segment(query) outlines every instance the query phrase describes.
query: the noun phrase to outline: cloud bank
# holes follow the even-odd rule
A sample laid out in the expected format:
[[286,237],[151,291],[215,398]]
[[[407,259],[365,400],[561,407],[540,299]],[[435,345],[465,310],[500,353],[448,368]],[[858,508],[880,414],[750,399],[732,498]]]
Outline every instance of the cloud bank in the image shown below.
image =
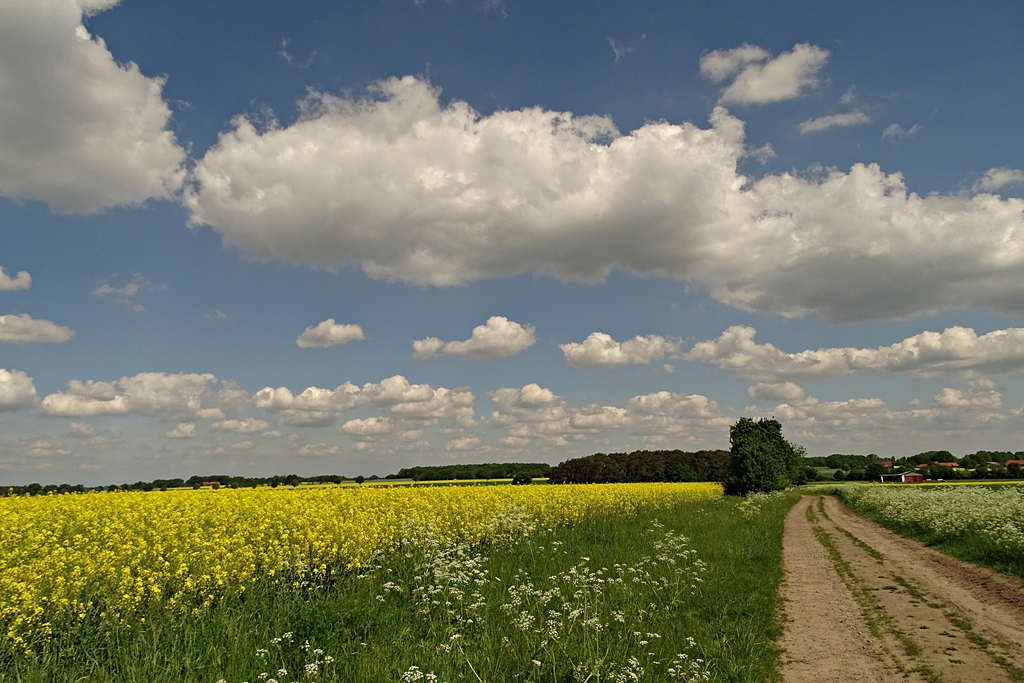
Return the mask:
[[294,426],[322,426],[333,424],[342,414],[359,406],[375,406],[386,410],[396,420],[431,423],[442,418],[451,418],[464,427],[474,424],[473,393],[465,387],[450,389],[442,387],[435,389],[425,384],[411,384],[400,374],[376,383],[368,383],[360,387],[348,382],[332,390],[310,386],[296,396],[286,387],[260,389],[253,397],[253,403],[259,409],[276,416],[282,424]]
[[51,417],[73,417],[142,415],[159,417],[166,420],[186,420],[190,418],[222,420],[226,417],[220,407],[203,408],[202,402],[211,396],[211,387],[217,380],[213,374],[143,372],[114,382],[69,380],[67,391],[47,395],[40,404],[41,414]]
[[408,77],[376,83],[369,98],[357,99],[312,92],[301,104],[297,122],[260,131],[243,117],[199,160],[185,200],[193,225],[209,225],[250,256],[330,267],[356,263],[371,277],[440,286],[527,272],[589,282],[599,282],[615,269],[679,279],[707,289],[715,299],[738,308],[792,317],[815,313],[830,321],[895,318],[959,307],[985,307],[1005,313],[1024,314],[1024,200],[988,195],[918,195],[908,191],[900,174],[886,174],[876,165],[856,164],[847,171],[829,169],[806,176],[783,172],[752,180],[736,171],[745,152],[743,123],[718,107],[708,128],[655,121],[622,135],[609,119],[534,108],[480,115],[463,102],[440,103],[438,90],[423,80]]
[[498,447],[517,449],[534,447],[561,448],[575,441],[585,441],[605,436],[621,430],[631,434],[650,445],[661,443],[667,437],[673,437],[680,441],[698,443],[713,433],[727,428],[731,421],[721,410],[717,403],[701,395],[686,395],[665,391],[630,398],[621,406],[592,404],[579,408],[571,406],[551,390],[532,383],[519,388],[501,388],[491,393],[491,401],[495,408],[488,420],[489,425],[505,428],[506,434],[498,440]]
[[[838,377],[862,370],[881,372],[907,372],[924,378],[977,376],[1024,371],[1024,327],[998,330],[979,336],[973,329],[957,326],[948,328],[941,333],[926,331],[891,345],[870,349],[847,347],[807,350],[789,354],[769,343],[759,344],[754,341],[756,331],[753,327],[740,325],[727,328],[718,339],[696,343],[683,357],[688,360],[699,361],[756,382],[772,384]],[[767,387],[755,391],[756,397],[783,398],[782,394],[771,396]]]

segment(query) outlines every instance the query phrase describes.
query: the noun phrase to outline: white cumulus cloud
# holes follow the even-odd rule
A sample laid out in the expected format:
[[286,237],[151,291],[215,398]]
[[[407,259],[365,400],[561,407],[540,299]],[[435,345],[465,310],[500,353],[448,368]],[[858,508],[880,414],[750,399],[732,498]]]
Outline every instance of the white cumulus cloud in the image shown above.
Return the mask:
[[993,192],[1010,185],[1020,184],[1024,184],[1024,170],[1014,169],[1007,167],[990,168],[973,187],[975,192]]
[[257,408],[277,416],[281,423],[296,426],[322,426],[332,424],[344,413],[356,407],[369,405],[386,409],[393,419],[430,422],[443,418],[451,418],[463,426],[472,426],[474,393],[463,387],[452,389],[441,387],[435,389],[426,384],[412,384],[403,376],[397,375],[375,383],[367,383],[360,387],[348,382],[332,390],[310,386],[297,396],[286,387],[261,389],[253,396],[253,403]]
[[362,397],[366,403],[386,408],[395,419],[419,421],[431,421],[443,418],[452,418],[462,427],[472,426],[474,419],[474,395],[467,387],[458,387],[451,389],[443,387],[433,388],[426,384],[411,384],[401,374],[383,380],[379,383],[367,383],[362,386]]
[[51,321],[34,319],[26,313],[18,315],[0,315],[0,341],[19,344],[26,343],[62,343],[70,340],[75,336],[75,332],[68,327],[55,324]]
[[138,204],[150,198],[172,198],[183,182],[185,153],[168,127],[172,112],[161,96],[165,79],[145,77],[135,63],[118,64],[101,38],[89,34],[82,19],[116,5],[116,1],[49,0],[36,2],[0,2],[0,136],[0,195],[13,199],[39,199],[58,212],[96,212],[113,206]]
[[766,62],[771,56],[770,52],[758,46],[745,43],[739,47],[727,50],[715,50],[704,55],[700,61],[700,71],[703,76],[715,82],[721,82],[750,65]]
[[505,428],[506,434],[497,441],[500,447],[516,449],[538,446],[545,448],[562,448],[572,441],[585,440],[592,436],[623,431],[656,444],[667,437],[683,443],[703,444],[706,438],[727,428],[731,419],[723,413],[717,403],[701,395],[687,395],[664,391],[632,397],[621,406],[592,404],[581,407],[570,406],[567,401],[550,390],[533,383],[519,388],[502,388],[492,392],[491,399],[495,408],[488,421],[491,425]]
[[337,324],[334,319],[330,318],[314,326],[307,327],[296,340],[296,344],[301,348],[325,348],[346,343],[352,341],[364,339],[364,333],[361,327],[355,324]]
[[461,452],[481,449],[481,440],[475,436],[463,436],[451,440],[445,444],[445,450],[451,452]]
[[40,405],[42,415],[57,417],[82,417],[106,415],[135,415],[154,416],[169,420],[191,418],[224,420],[223,412],[216,408],[203,408],[202,403],[210,394],[211,387],[217,380],[213,374],[143,372],[130,377],[123,377],[115,382],[104,382],[69,380],[67,392],[58,392],[45,396]]
[[419,361],[425,360],[433,357],[445,347],[446,342],[436,337],[430,337],[420,340],[413,341],[413,359]]
[[373,417],[364,419],[355,419],[347,421],[341,428],[344,433],[354,436],[363,438],[377,436],[391,432],[391,423],[387,418]]
[[936,405],[944,407],[969,408],[982,408],[996,410],[1002,408],[1002,394],[993,380],[983,378],[970,381],[966,390],[960,390],[952,388],[944,388],[935,398]]
[[[953,308],[982,307],[1009,314],[1024,314],[1024,200],[990,195],[919,195],[909,192],[902,177],[872,165],[748,178],[736,168],[746,153],[743,122],[717,107],[709,128],[655,121],[622,135],[609,119],[533,108],[480,115],[463,102],[440,103],[438,90],[423,80],[409,77],[377,83],[370,99],[310,93],[295,124],[260,130],[241,117],[195,165],[195,183],[185,197],[192,225],[210,225],[226,242],[254,257],[336,267],[353,262],[374,278],[440,286],[527,272],[590,282],[603,280],[613,269],[679,279],[707,290],[715,299],[737,308],[796,317],[816,312],[828,321],[898,318]],[[436,340],[422,340],[422,354],[441,349]],[[808,48],[793,54],[819,54]]]
[[780,382],[776,383],[758,383],[749,387],[747,393],[749,398],[757,400],[757,399],[790,401],[796,401],[802,399],[805,394],[804,389],[799,385],[792,382]]
[[1016,372],[1024,370],[1024,328],[1010,328],[979,335],[972,329],[958,326],[948,328],[941,333],[926,331],[891,345],[872,348],[838,347],[787,353],[769,343],[761,344],[755,342],[756,329],[748,326],[732,326],[716,339],[697,343],[684,357],[689,360],[700,361],[757,382],[772,383],[838,377],[862,370],[881,372],[908,372],[923,377],[965,377]]
[[9,291],[26,290],[30,288],[31,284],[31,275],[26,271],[20,271],[13,278],[8,275],[2,266],[0,268],[0,291]]
[[854,111],[819,117],[804,121],[798,125],[798,129],[801,134],[805,134],[815,132],[819,132],[838,127],[847,127],[869,123],[871,121],[870,116],[859,110]]
[[558,345],[562,351],[568,364],[575,367],[613,366],[631,364],[648,364],[655,361],[678,356],[681,345],[681,340],[667,339],[658,335],[639,336],[621,343],[615,341],[610,335],[600,332],[593,332],[581,343],[567,343]]
[[195,423],[187,422],[189,423],[180,423],[174,428],[162,434],[165,438],[178,439],[194,438],[196,435],[196,427]]
[[8,370],[0,368],[0,412],[21,410],[33,407],[36,403],[37,393],[32,378],[22,371],[16,370]]
[[397,435],[399,439],[405,442],[421,442],[423,438],[424,432],[422,429],[414,429],[412,430],[404,430]]
[[700,65],[702,74],[714,82],[721,82],[732,77],[732,82],[721,92],[720,103],[746,105],[771,103],[798,97],[804,90],[816,88],[820,82],[819,73],[830,56],[830,51],[805,43],[795,45],[791,51],[783,53],[773,58],[769,52],[757,46],[746,44],[734,49],[713,51],[703,56]]
[[337,455],[340,449],[337,445],[333,445],[320,442],[316,442],[302,445],[295,450],[297,455],[305,457],[327,457]]
[[211,430],[228,432],[240,434],[263,433],[269,429],[269,425],[266,421],[254,418],[249,418],[245,420],[230,419],[217,421],[210,425]]
[[424,360],[439,353],[485,359],[499,359],[513,356],[536,343],[535,328],[531,325],[524,326],[501,316],[491,316],[484,325],[477,326],[472,330],[471,338],[465,341],[452,341],[448,342],[432,337],[413,342],[413,359]]
[[286,387],[273,388],[265,387],[254,394],[253,403],[257,408],[276,415],[282,424],[297,426],[319,426],[331,424],[343,413],[359,404],[359,387],[347,382],[333,390],[314,387],[309,387],[296,396]]

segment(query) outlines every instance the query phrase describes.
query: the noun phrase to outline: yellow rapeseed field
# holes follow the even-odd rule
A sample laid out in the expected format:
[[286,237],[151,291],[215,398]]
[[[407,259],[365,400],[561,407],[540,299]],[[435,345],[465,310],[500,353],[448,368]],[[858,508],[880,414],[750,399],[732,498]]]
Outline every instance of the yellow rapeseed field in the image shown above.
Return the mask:
[[473,543],[490,539],[512,528],[568,524],[589,515],[632,512],[640,508],[659,507],[722,495],[721,485],[672,483],[501,487],[342,487],[106,493],[0,499],[0,624],[10,645],[23,649],[48,638],[58,628],[96,617],[115,624],[142,619],[153,608],[198,614],[226,596],[241,594],[258,581],[270,580],[292,589],[318,583],[336,572],[363,566],[395,547],[410,533],[427,531],[440,540]]

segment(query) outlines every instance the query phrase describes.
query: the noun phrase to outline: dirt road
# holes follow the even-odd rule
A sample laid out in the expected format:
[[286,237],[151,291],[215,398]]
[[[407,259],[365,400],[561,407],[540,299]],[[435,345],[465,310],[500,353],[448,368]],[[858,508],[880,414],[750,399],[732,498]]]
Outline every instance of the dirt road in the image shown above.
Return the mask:
[[787,516],[784,537],[785,580],[782,588],[785,628],[782,644],[783,679],[788,683],[904,681],[984,683],[990,681],[1024,681],[1024,590],[1019,582],[959,561],[897,535],[851,512],[831,496],[805,496]]

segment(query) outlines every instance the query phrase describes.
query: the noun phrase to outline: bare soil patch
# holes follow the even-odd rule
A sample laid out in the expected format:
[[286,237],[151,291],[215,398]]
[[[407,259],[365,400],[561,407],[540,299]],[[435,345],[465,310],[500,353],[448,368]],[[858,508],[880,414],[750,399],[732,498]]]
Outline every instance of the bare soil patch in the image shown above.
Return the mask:
[[785,580],[782,588],[785,629],[783,640],[783,676],[786,683],[909,680],[955,682],[1024,681],[1024,592],[1018,582],[952,558],[893,533],[853,513],[832,497],[805,496],[788,515],[784,537]]

